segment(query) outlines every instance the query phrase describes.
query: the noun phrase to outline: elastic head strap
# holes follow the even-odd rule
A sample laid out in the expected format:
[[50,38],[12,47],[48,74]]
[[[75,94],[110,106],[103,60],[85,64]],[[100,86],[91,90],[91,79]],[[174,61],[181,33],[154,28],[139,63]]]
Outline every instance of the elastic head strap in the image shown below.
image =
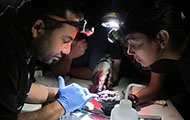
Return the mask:
[[66,19],[58,16],[52,15],[47,14],[47,16],[51,18],[52,19],[59,21],[68,21]]

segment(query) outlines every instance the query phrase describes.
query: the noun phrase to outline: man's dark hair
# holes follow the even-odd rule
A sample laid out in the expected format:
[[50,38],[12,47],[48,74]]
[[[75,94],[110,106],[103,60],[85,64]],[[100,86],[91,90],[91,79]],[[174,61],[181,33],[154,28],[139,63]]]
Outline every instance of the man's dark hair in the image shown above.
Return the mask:
[[82,5],[84,5],[82,0],[31,0],[30,2],[26,2],[23,6],[18,9],[17,11],[19,15],[20,22],[22,22],[23,26],[20,27],[22,27],[30,29],[35,22],[36,20],[40,19],[44,21],[46,28],[46,30],[50,31],[61,26],[63,24],[61,23],[56,21],[47,16],[50,15],[52,15],[64,18],[66,18],[66,10],[69,10],[77,15],[79,18],[82,17],[82,14],[84,6]]
[[126,33],[127,34],[128,33],[137,32],[146,34],[151,39],[149,40],[154,40],[157,34],[160,30],[165,30],[169,32],[171,41],[170,43],[170,47],[172,50],[177,51],[181,45],[182,44],[187,40],[188,33],[186,28],[187,24],[185,24],[185,16],[183,12],[178,5],[178,3],[174,0],[135,0],[134,4],[125,10],[122,14],[122,16],[126,17],[124,19],[125,25],[124,25]]

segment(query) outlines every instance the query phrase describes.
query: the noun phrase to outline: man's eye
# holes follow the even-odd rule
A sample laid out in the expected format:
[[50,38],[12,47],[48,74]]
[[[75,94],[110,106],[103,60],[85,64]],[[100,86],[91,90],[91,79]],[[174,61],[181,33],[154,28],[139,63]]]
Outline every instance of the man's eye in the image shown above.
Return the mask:
[[63,43],[68,43],[72,41],[73,40],[67,39],[62,39],[63,41]]
[[62,39],[63,43],[68,43],[72,41],[73,41],[72,37],[68,36],[64,36],[60,39]]
[[67,40],[63,40],[63,43],[68,43],[68,41]]

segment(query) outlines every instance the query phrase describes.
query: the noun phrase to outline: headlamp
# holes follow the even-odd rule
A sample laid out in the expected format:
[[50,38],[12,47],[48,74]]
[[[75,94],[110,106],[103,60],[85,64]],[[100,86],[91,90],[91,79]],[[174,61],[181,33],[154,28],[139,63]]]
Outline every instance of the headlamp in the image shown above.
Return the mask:
[[120,25],[119,27],[119,20],[116,13],[114,12],[110,12],[112,13],[108,13],[103,17],[102,22],[102,26],[106,27],[107,28],[115,28],[119,29]]
[[53,15],[46,15],[49,17],[53,20],[54,20],[61,23],[65,23],[78,28],[80,33],[83,33],[87,35],[88,36],[92,35],[94,32],[94,27],[87,28],[86,25],[87,27],[87,22],[85,19],[81,18],[79,21],[79,22],[72,21],[68,21],[67,19],[57,16]]
[[118,29],[112,28],[108,33],[107,35],[108,39],[109,42],[114,43],[120,39],[124,36],[123,31],[120,29]]
[[103,17],[102,22],[102,26],[106,27],[107,28],[111,28],[110,32],[109,30],[107,37],[108,35],[108,41],[112,43],[116,42],[116,41],[122,37],[123,37],[122,27],[123,23],[122,21],[121,23],[121,21],[118,14],[114,12],[109,12],[111,13],[108,13]]
[[87,27],[87,21],[83,19],[83,20],[78,23],[83,22],[83,23],[80,27],[79,25],[79,29],[80,33],[86,34],[87,36],[91,36],[94,32],[94,27]]

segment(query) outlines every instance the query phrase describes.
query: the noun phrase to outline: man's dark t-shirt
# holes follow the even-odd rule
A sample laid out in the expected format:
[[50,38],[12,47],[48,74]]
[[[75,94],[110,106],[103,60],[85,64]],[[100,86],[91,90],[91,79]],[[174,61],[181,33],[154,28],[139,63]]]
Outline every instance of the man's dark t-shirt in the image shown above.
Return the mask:
[[0,42],[1,40],[0,47],[0,120],[17,120],[17,116],[18,114],[21,110],[23,106],[27,96],[31,84],[28,80],[28,67],[27,65],[29,61],[29,57],[26,50],[24,40],[22,37],[20,29],[19,31],[20,25],[16,22],[20,20],[16,17],[15,12],[15,10],[11,8],[12,9],[8,9],[5,14],[0,17],[0,26],[1,30],[0,35]]

